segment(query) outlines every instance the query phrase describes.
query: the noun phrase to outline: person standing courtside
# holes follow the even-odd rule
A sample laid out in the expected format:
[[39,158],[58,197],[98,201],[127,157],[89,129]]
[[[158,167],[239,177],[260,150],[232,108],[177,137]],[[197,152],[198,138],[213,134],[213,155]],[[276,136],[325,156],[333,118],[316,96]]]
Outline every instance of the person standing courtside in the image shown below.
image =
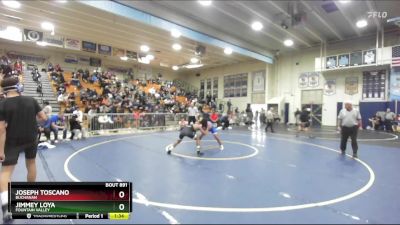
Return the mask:
[[344,156],[346,150],[347,142],[347,141],[349,137],[351,138],[353,154],[353,158],[358,158],[358,153],[357,155],[358,150],[357,137],[358,130],[361,123],[361,116],[359,111],[354,109],[351,102],[345,102],[345,108],[341,110],[338,116],[338,127],[341,131],[341,142],[340,146],[341,152]]
[[190,124],[194,124],[196,121],[196,117],[198,114],[199,113],[197,107],[194,107],[193,103],[191,103],[188,109],[188,123]]
[[10,182],[12,174],[17,163],[20,152],[24,151],[26,160],[27,176],[27,182],[36,182],[36,168],[37,138],[38,134],[37,123],[37,117],[43,121],[47,120],[46,116],[39,105],[36,100],[31,97],[23,96],[19,95],[22,91],[17,77],[10,77],[1,81],[1,86],[6,98],[0,101],[0,160],[2,163],[2,167],[0,173],[0,196],[2,205],[3,217],[4,222],[11,220],[10,214],[7,210],[8,198],[8,182]]
[[269,126],[271,130],[271,133],[274,133],[273,127],[274,119],[273,109],[272,107],[270,108],[269,109],[266,114],[266,125],[267,123],[265,130],[266,133],[268,129]]
[[392,126],[394,119],[395,121],[396,116],[394,112],[393,111],[392,113],[390,108],[387,108],[387,110],[385,114],[385,121],[384,119],[385,128],[386,132],[393,132]]

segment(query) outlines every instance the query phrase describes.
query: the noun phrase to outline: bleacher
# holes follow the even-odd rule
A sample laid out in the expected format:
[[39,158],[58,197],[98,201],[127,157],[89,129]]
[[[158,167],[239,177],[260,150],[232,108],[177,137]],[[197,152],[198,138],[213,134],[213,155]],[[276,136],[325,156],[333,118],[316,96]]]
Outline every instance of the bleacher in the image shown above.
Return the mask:
[[[67,83],[66,93],[69,94],[73,92],[75,93],[75,104],[81,108],[85,107],[85,104],[81,101],[80,96],[80,89],[78,89],[76,85],[71,85],[72,77],[72,72],[68,71],[64,71],[63,74],[65,81],[66,85]],[[100,94],[104,91],[103,90],[98,82],[92,84],[88,82],[84,82],[80,76],[79,80],[81,85],[83,89],[87,89],[88,88],[92,90],[95,90],[98,95],[102,95]],[[161,88],[161,86],[162,85],[149,82],[144,86],[140,85],[139,90],[143,91],[147,94],[148,93],[150,93],[151,89],[153,89],[157,92],[159,92]],[[184,104],[187,104],[187,98],[184,96],[176,96],[175,99],[176,102]],[[51,79],[51,72],[48,73],[49,80],[51,80],[53,92],[57,94],[56,85],[57,87],[56,82]],[[65,104],[61,104],[60,107],[61,111],[64,111],[66,106]],[[135,85],[139,85],[136,81],[131,81],[131,84]],[[176,87],[171,87],[172,92],[176,91]]]

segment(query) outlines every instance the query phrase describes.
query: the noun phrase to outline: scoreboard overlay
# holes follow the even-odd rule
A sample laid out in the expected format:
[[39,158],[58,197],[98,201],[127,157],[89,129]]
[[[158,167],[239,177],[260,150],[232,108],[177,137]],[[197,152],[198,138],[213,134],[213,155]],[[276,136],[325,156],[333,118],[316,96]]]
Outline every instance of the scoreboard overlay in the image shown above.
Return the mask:
[[25,182],[11,182],[8,187],[9,189],[9,197],[8,210],[11,214],[13,219],[119,219],[128,219],[132,211],[132,182],[37,182],[33,183]]

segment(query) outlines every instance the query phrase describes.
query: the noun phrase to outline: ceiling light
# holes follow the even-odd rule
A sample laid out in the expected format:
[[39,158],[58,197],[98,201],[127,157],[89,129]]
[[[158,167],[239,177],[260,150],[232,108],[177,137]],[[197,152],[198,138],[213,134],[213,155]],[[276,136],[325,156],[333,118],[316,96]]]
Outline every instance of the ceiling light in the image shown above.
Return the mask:
[[41,46],[47,46],[47,42],[39,41],[35,43],[38,45]]
[[177,51],[178,51],[182,49],[182,46],[179,44],[176,43],[172,45],[172,48]]
[[181,36],[181,32],[180,31],[176,29],[172,29],[171,32],[171,36],[176,37],[174,38],[179,38]]
[[368,24],[366,20],[361,20],[357,21],[356,25],[358,28],[362,28],[367,26]]
[[349,3],[351,1],[349,0],[341,0],[338,2],[342,3],[346,4],[344,3]]
[[52,23],[48,22],[43,22],[41,25],[42,29],[49,31],[53,31],[54,29],[54,25]]
[[198,0],[199,3],[204,6],[210,6],[212,3],[212,1],[210,0]]
[[169,64],[168,63],[160,62],[160,66],[163,67],[168,67],[169,69]]
[[65,0],[58,0],[55,2],[62,3],[67,3],[69,1]]
[[127,56],[123,56],[119,58],[122,60],[125,61],[129,60],[128,59],[128,57]]
[[154,60],[155,56],[154,58],[154,55],[149,54],[145,56],[147,57],[146,58],[149,60]]
[[198,68],[203,66],[203,64],[188,64],[190,65],[185,65],[184,67],[189,69]]
[[17,1],[13,0],[2,0],[2,4],[8,7],[13,8],[20,8],[21,4]]
[[253,22],[251,26],[253,30],[258,31],[259,31],[263,28],[263,24],[261,22],[257,21]]
[[0,38],[6,39],[8,40],[17,41],[21,42],[22,40],[22,33],[21,29],[18,28],[13,26],[7,26],[5,30],[0,30]]
[[143,52],[147,52],[151,49],[146,45],[142,45],[141,47],[140,45],[140,50]]
[[175,66],[172,67],[173,70],[178,70],[179,68],[179,67],[175,65]]
[[224,49],[224,53],[227,55],[233,54],[232,53],[232,49],[228,47]]
[[194,64],[198,63],[199,61],[199,59],[194,57],[190,59],[190,62]]
[[149,64],[150,63],[150,59],[149,61],[146,57],[142,57],[138,59],[138,62],[145,64]]
[[293,45],[295,43],[290,39],[285,40],[284,43],[283,41],[284,45],[288,47]]

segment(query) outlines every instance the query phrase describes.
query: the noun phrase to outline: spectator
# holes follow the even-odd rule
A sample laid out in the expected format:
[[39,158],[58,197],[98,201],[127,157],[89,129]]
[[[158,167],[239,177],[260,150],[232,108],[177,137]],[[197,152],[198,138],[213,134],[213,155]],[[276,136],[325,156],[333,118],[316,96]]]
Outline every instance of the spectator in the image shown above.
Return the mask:
[[394,119],[395,121],[396,116],[394,112],[391,112],[390,108],[387,108],[385,115],[385,119],[384,122],[385,126],[385,130],[388,132],[393,132],[393,130],[392,126]]
[[271,131],[271,133],[275,133],[274,132],[273,128],[274,120],[273,108],[272,107],[267,111],[266,116],[266,121],[267,125],[265,129],[265,133],[266,132],[268,131],[268,127],[270,127]]
[[52,115],[52,107],[49,103],[48,101],[44,101],[44,107],[42,111],[43,111],[48,118]]
[[82,133],[82,128],[80,122],[78,120],[78,115],[76,114],[74,114],[69,121],[71,134],[70,138],[72,141],[75,135],[76,135],[79,140]]

